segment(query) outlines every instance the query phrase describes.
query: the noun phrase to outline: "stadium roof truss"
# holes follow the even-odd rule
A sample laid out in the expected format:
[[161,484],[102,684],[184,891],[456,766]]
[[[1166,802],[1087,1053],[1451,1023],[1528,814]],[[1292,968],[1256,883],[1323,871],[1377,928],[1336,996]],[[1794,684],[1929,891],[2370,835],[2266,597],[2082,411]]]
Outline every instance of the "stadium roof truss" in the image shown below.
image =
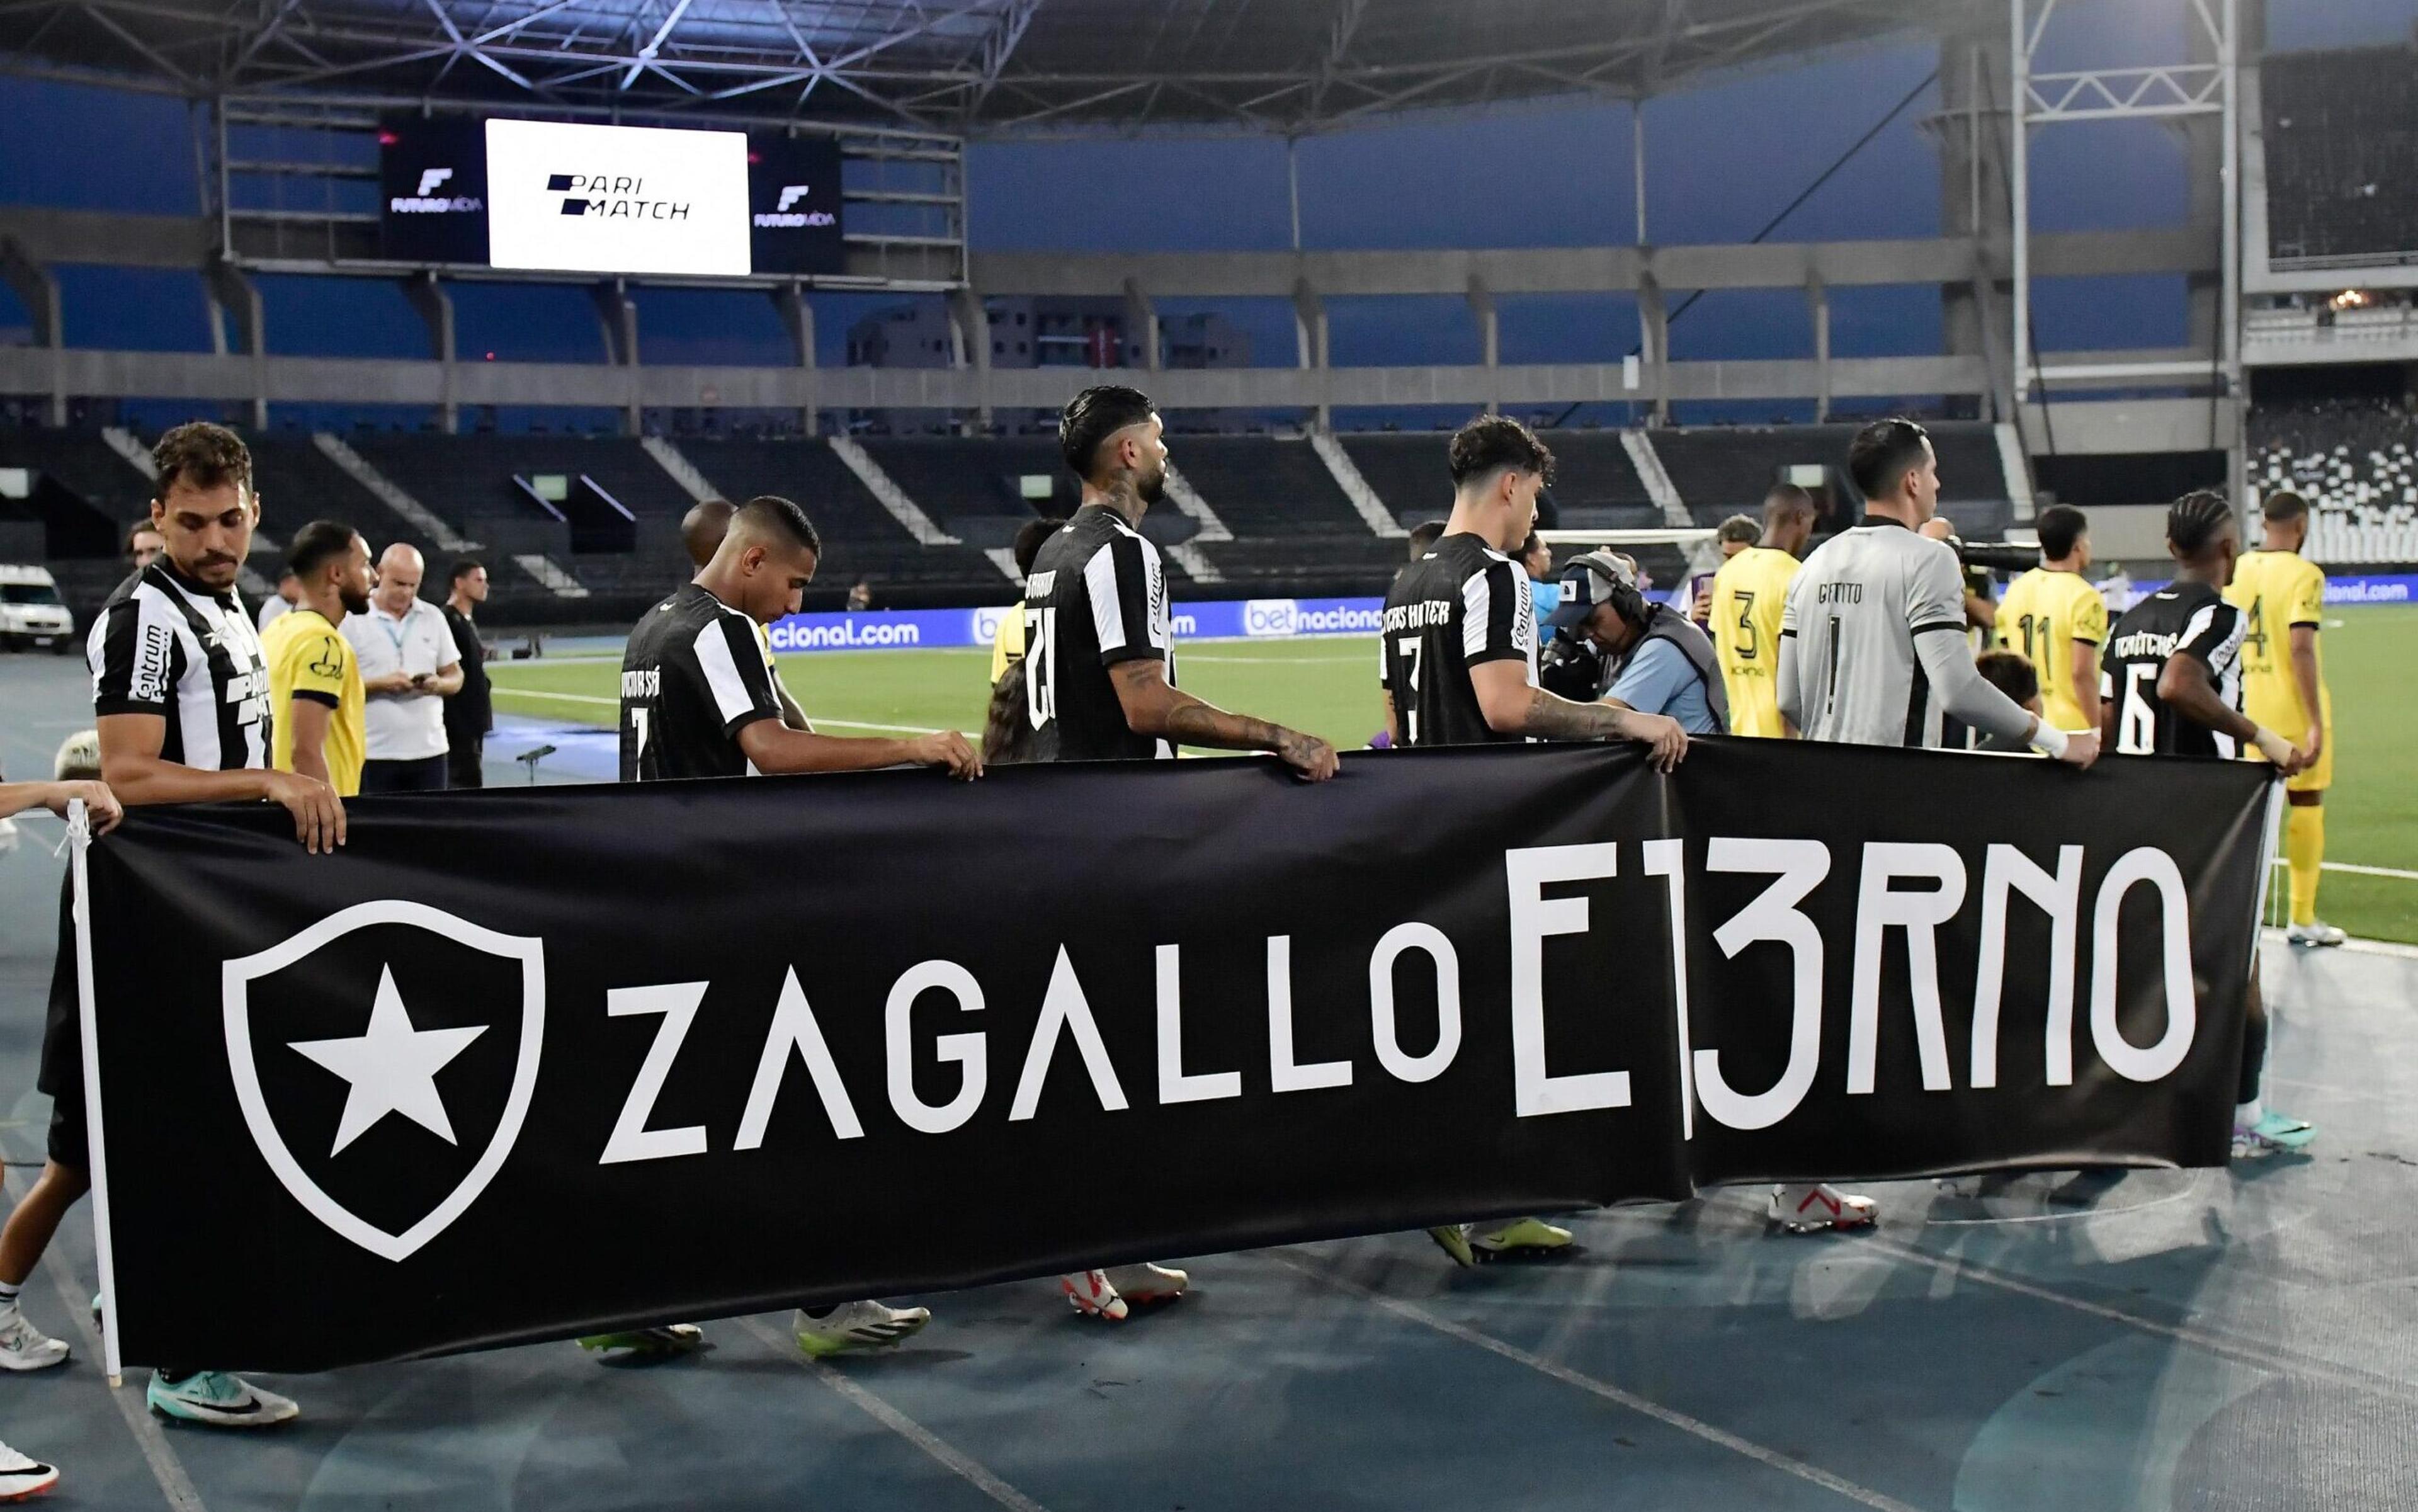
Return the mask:
[[342,104],[403,103],[622,116],[795,120],[966,135],[1081,128],[1217,127],[1300,135],[1408,108],[1471,107],[1549,95],[1643,98],[1699,77],[1905,33],[1965,26],[1987,13],[1983,0],[0,0],[0,69],[132,85],[195,98],[278,96]]
[[[2239,179],[2240,0],[2182,0],[2185,58],[2160,64],[2043,71],[2032,67],[2045,35],[2060,12],[2060,0],[2006,0],[2015,117],[2010,165],[2012,205],[2012,240],[2014,372],[2022,392],[2054,381],[2089,383],[2130,379],[2151,381],[2216,378],[2234,389],[2240,401],[2241,210],[2234,189]],[[2036,127],[2110,119],[2155,119],[2211,125],[2217,147],[2217,182],[2224,190],[2216,217],[2220,237],[2217,346],[2210,361],[2084,362],[2043,366],[2036,361],[2031,328],[2030,130]]]

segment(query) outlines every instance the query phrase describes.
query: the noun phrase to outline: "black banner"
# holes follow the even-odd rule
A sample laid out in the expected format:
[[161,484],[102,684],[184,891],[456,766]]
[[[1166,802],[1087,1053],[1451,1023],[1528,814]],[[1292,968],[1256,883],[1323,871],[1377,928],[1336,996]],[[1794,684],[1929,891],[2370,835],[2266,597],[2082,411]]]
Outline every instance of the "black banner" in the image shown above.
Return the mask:
[[[2248,766],[2111,760],[2090,774],[2008,759],[1715,741],[1666,780],[1623,748],[1565,747],[1352,756],[1337,782],[1305,787],[1258,760],[1003,769],[968,788],[920,773],[521,790],[358,802],[343,855],[304,855],[281,810],[224,807],[140,811],[87,854],[98,1073],[94,1116],[124,1357],[304,1369],[1478,1217],[1687,1196],[1696,1181],[1895,1175],[2067,1163],[2220,1164],[2226,1155],[2268,791]],[[191,1256],[267,1254],[274,1262],[195,1268]]]

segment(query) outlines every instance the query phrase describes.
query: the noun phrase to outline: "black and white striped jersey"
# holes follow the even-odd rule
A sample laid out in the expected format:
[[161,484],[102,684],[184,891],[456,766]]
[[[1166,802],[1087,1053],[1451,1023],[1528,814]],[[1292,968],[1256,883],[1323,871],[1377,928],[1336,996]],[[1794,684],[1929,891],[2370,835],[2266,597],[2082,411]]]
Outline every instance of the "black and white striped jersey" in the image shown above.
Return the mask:
[[117,587],[90,628],[86,647],[96,717],[145,713],[165,719],[161,758],[184,766],[212,771],[267,768],[270,763],[272,727],[266,661],[253,619],[233,591],[215,591],[179,573],[164,557]]
[[1110,509],[1085,505],[1041,546],[1025,585],[1027,718],[1033,732],[1031,760],[1049,761],[1169,757],[1174,754],[1170,742],[1130,730],[1110,668],[1135,660],[1162,660],[1170,684],[1176,680],[1166,573],[1157,548]]
[[2189,719],[2160,698],[2157,685],[2170,658],[2181,651],[2204,664],[2220,702],[2238,711],[2243,707],[2241,658],[2247,619],[2211,586],[2188,580],[2176,582],[2137,603],[2111,628],[2102,658],[2102,697],[2116,712],[2117,749],[2127,754],[2186,755],[2232,758],[2238,755],[2237,740]]
[[1400,745],[1410,747],[1477,743],[1521,739],[1497,733],[1487,724],[1469,668],[1495,660],[1521,660],[1530,687],[1538,684],[1538,631],[1528,576],[1519,565],[1472,533],[1445,535],[1429,553],[1400,571],[1387,596],[1381,636],[1380,681],[1392,699]]
[[739,732],[757,719],[781,719],[780,707],[753,619],[691,583],[644,615],[627,640],[620,682],[620,777],[622,782],[751,775],[753,769],[738,741]]

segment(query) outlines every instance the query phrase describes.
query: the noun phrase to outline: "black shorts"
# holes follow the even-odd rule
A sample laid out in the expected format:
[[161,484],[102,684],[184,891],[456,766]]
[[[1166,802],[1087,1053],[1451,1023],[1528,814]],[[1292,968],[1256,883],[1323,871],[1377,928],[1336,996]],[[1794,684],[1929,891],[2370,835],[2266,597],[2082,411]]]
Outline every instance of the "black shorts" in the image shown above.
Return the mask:
[[72,1097],[54,1097],[47,1141],[47,1159],[53,1163],[88,1173],[90,1168],[89,1147],[84,1101],[80,1092]]
[[57,950],[49,999],[37,1082],[38,1089],[53,1097],[54,1107],[47,1149],[50,1160],[82,1169],[89,1169],[81,1017],[73,918],[72,874],[62,879]]

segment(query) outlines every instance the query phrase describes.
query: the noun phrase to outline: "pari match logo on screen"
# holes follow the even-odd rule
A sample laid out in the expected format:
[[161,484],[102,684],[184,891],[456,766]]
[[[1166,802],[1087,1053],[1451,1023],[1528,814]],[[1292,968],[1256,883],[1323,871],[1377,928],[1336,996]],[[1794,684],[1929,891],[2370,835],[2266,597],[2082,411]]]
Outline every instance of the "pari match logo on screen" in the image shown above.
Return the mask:
[[498,267],[634,274],[745,275],[753,271],[749,233],[750,165],[743,133],[599,126],[578,123],[492,119],[485,123],[490,261]]

